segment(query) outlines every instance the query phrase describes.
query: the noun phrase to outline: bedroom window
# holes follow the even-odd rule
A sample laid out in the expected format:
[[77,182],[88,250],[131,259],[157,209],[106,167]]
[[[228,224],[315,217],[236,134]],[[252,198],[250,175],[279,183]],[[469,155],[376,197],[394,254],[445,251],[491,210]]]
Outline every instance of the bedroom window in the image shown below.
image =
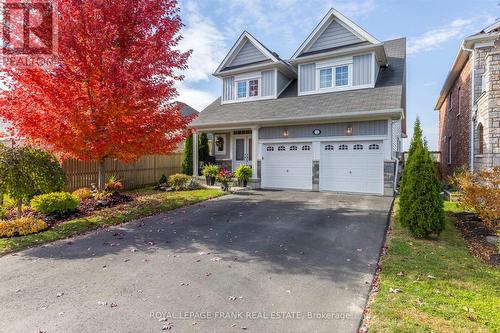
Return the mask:
[[237,97],[240,98],[245,98],[247,97],[246,92],[247,88],[246,87],[246,81],[239,81],[241,82],[237,82]]
[[246,98],[257,97],[259,96],[259,88],[260,80],[255,78],[253,79],[245,80],[241,80],[236,82],[236,95],[238,99],[242,99]]
[[328,88],[332,87],[332,68],[328,68],[326,69],[321,69],[320,72],[320,88]]
[[337,86],[347,86],[349,83],[349,66],[340,66],[335,68],[336,77],[335,84]]
[[259,95],[259,81],[257,80],[250,80],[249,83],[249,97],[255,97]]

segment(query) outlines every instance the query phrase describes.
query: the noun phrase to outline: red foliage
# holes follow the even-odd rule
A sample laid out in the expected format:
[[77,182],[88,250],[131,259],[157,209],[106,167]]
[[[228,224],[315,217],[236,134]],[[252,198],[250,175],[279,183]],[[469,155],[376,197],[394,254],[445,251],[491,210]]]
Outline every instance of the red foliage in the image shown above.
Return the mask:
[[51,68],[32,67],[26,68],[6,68],[0,75],[6,75],[9,90],[0,94],[0,116],[12,124],[17,136],[35,146],[47,148],[63,158],[70,158],[99,160],[105,157],[116,158],[126,162],[145,154],[168,153],[175,149],[177,143],[183,140],[189,120],[182,117],[179,111],[181,106],[171,100],[177,96],[173,83],[183,78],[174,72],[185,68],[190,52],[181,52],[175,49],[180,39],[179,32],[182,24],[178,14],[177,1],[173,0],[60,0],[58,22],[58,65]]

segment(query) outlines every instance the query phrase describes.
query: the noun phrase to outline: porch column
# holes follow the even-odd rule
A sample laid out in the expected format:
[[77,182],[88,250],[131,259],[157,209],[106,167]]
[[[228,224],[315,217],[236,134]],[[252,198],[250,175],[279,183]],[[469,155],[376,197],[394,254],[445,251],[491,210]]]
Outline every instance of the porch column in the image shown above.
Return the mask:
[[199,166],[198,157],[198,133],[194,131],[193,134],[193,177],[199,176],[198,175],[198,170]]
[[254,127],[253,129],[252,127],[252,148],[251,146],[252,152],[252,179],[258,179],[258,162],[259,156],[258,152],[259,142],[259,129],[258,127]]

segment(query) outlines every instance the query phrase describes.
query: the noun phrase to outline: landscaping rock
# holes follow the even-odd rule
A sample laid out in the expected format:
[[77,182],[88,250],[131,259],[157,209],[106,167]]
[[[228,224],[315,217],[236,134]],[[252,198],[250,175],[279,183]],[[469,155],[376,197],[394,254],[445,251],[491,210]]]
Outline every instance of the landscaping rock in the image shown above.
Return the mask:
[[497,236],[489,235],[491,236],[486,236],[486,240],[489,244],[496,245],[497,245],[499,241],[499,237]]

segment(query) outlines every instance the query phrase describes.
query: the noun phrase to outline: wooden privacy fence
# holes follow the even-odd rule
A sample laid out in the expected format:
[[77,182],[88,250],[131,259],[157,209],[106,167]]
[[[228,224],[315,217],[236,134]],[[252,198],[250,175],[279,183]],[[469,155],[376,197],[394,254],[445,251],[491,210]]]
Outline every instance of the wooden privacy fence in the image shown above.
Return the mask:
[[[173,153],[168,155],[154,155],[144,156],[133,162],[126,164],[116,160],[110,159],[105,160],[106,177],[112,175],[116,175],[123,183],[125,189],[131,189],[152,184],[157,183],[163,173],[166,176],[181,172],[183,153]],[[66,190],[71,191],[84,187],[90,187],[90,183],[97,183],[98,179],[98,165],[97,161],[89,161],[65,160],[62,166],[67,178],[67,183]]]

